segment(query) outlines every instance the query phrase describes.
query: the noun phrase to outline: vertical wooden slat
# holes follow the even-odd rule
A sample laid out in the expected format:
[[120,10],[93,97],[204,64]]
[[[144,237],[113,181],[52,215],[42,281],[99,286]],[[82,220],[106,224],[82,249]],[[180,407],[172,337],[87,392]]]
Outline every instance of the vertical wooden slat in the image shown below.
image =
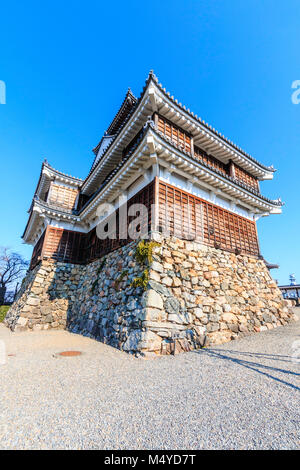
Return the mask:
[[[168,216],[170,219],[170,235],[178,236],[181,232],[183,237],[188,239],[193,232],[193,220],[197,221],[196,215],[197,211],[196,206],[204,208],[203,226],[203,242],[211,246],[215,245],[223,249],[231,251],[240,250],[244,253],[251,254],[257,256],[259,253],[255,223],[243,217],[233,213],[186,192],[165,183],[160,182],[159,190],[163,201],[165,198],[166,204],[173,203],[173,210],[167,209]],[[184,214],[184,210],[188,210],[188,217]],[[196,207],[191,211],[186,208]],[[198,232],[197,227],[195,227],[195,232]],[[165,212],[164,216],[165,220],[167,216]],[[179,216],[181,210],[182,216]],[[200,212],[203,212],[201,208]]]

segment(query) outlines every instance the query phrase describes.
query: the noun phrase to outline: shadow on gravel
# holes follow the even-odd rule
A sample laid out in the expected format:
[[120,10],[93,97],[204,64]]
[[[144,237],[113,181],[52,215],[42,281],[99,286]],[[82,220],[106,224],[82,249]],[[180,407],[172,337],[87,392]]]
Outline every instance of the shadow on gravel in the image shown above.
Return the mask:
[[[239,351],[222,350],[216,349],[217,350],[209,349],[203,349],[196,352],[196,354],[204,354],[220,359],[232,362],[237,364],[248,369],[252,370],[273,380],[280,383],[292,388],[296,390],[300,390],[300,388],[293,384],[272,375],[268,372],[276,372],[284,374],[288,374],[294,376],[300,376],[300,374],[295,372],[266,365],[255,362],[249,361],[236,357],[232,357],[228,355],[221,353],[223,352],[230,353],[234,353],[238,355],[248,355],[257,356],[263,358],[275,360],[276,356],[275,355],[248,353],[243,353]],[[259,369],[264,369],[268,371],[266,372]],[[288,356],[278,356],[281,357],[290,357]],[[285,362],[291,362],[290,360]]]
[[279,355],[262,353],[246,352],[242,352],[237,350],[219,349],[209,349],[216,352],[234,354],[242,356],[253,357],[255,357],[270,360],[284,362],[293,363],[291,356],[283,355]]

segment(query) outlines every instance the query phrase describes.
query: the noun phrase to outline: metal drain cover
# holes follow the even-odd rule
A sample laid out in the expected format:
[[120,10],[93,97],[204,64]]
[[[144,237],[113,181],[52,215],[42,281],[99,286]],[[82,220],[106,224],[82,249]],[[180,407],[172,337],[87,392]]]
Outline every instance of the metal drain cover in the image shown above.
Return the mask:
[[80,351],[62,351],[64,352],[60,352],[59,355],[65,357],[69,357],[78,356],[82,354]]

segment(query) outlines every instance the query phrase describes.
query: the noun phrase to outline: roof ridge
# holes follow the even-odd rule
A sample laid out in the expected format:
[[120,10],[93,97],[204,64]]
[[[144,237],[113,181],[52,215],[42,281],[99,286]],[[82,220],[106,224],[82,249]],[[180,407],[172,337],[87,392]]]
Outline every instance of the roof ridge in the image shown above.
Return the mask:
[[[273,165],[267,166],[263,164],[237,146],[223,135],[217,131],[203,120],[193,113],[190,109],[183,105],[168,92],[159,81],[152,68],[149,72],[143,88],[138,98],[135,98],[136,100],[135,104],[128,113],[122,124],[105,150],[99,161],[98,161],[96,166],[94,166],[95,160],[94,157],[93,164],[89,172],[85,179],[82,181],[86,182],[101,160],[102,160],[109,150],[122,130],[129,121],[130,117],[138,106],[141,101],[148,86],[151,80],[155,83],[158,87],[174,104],[180,108],[194,119],[195,119],[202,125],[207,128],[208,131],[214,133],[218,137],[222,139],[225,143],[229,144],[232,148],[237,150],[244,156],[250,160],[261,168],[265,170],[275,172]],[[100,144],[102,140],[102,138],[98,145],[94,150],[95,151]],[[128,89],[126,96],[131,89]]]
[[44,159],[42,166],[42,168],[46,167],[55,172],[65,177],[82,182],[84,181],[84,179],[76,177],[73,176],[65,173],[59,170],[58,170],[51,166],[47,160],[48,159]]
[[279,206],[283,206],[285,202],[282,202],[280,197],[275,200],[269,198],[257,192],[251,188],[241,182],[237,181],[229,175],[225,175],[216,169],[211,167],[203,162],[201,162],[195,158],[189,153],[184,151],[184,149],[177,147],[175,143],[170,139],[163,134],[155,127],[151,126],[153,130],[157,135],[175,148],[179,151],[185,154],[190,158],[197,162],[199,164],[207,168],[232,182],[238,186],[250,192],[255,196],[275,205]]
[[128,101],[132,101],[131,106],[134,107],[138,100],[133,93],[130,87],[129,87],[123,100],[121,105],[115,115],[113,119],[105,132],[103,137],[100,140],[96,147],[94,147],[93,151],[96,155],[98,151],[102,140],[104,136],[109,135],[114,135],[114,133],[112,132],[114,128],[114,124],[116,124],[117,120],[120,116],[125,107],[125,106]]
[[[130,117],[142,99],[149,83],[152,78],[156,83],[158,80],[153,71],[154,70],[150,70],[144,86],[141,92],[139,97],[138,97],[134,107],[133,106],[116,134],[114,135],[112,140],[107,147],[98,162],[96,166],[94,166],[95,161],[94,157],[93,163],[90,170],[88,174],[84,180],[84,184],[86,182],[99,163],[101,161],[117,138],[121,131],[129,120]],[[104,137],[102,137],[97,147],[96,146],[93,150],[94,152],[99,145],[100,145],[103,138]]]
[[[173,142],[168,140],[164,135],[159,132],[152,121],[148,121],[145,125],[142,132],[140,137],[133,147],[130,150],[126,156],[121,160],[104,181],[91,197],[77,213],[80,215],[83,211],[97,196],[102,190],[117,173],[121,169],[124,164],[130,157],[136,149],[145,136],[148,130],[154,131],[157,135],[173,146],[178,150],[185,153],[182,149],[177,148]],[[267,202],[276,206],[281,206],[285,204],[281,202],[280,198],[276,200],[272,200],[261,194],[258,194],[254,191],[247,187],[242,184],[240,184],[228,175],[220,175],[227,179],[237,186],[252,193],[254,197],[255,196]],[[196,161],[200,165],[206,167],[212,171],[218,173],[218,171],[199,161],[194,158],[189,154],[186,155]]]
[[171,101],[194,119],[204,126],[208,130],[238,151],[245,156],[266,170],[274,172],[277,170],[272,166],[274,165],[267,166],[263,164],[246,152],[240,147],[222,134],[206,122],[184,105],[176,99],[174,97],[171,93],[166,90],[161,83],[160,84],[156,75],[151,70],[148,77],[152,77],[156,82],[158,87]]

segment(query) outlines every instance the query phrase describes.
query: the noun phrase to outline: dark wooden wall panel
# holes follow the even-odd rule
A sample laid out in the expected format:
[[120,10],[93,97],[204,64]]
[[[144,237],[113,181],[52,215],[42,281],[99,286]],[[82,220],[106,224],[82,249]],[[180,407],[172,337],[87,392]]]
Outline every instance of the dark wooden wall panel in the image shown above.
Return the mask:
[[191,153],[191,135],[186,132],[182,129],[171,122],[167,119],[160,115],[157,115],[157,129],[161,132],[173,142],[178,147],[183,149],[187,152]]
[[[156,179],[140,191],[128,201],[127,207],[140,203],[146,205],[148,212],[148,217],[141,222],[141,231],[145,233],[150,232],[152,222],[155,229],[162,231],[169,230],[169,235],[185,239],[198,240],[208,245],[234,252],[259,256],[259,247],[255,222],[230,212],[204,200]],[[87,234],[48,226],[34,248],[30,267],[32,270],[43,257],[65,262],[82,264],[91,262],[127,244],[132,241],[128,235],[124,240],[119,238],[120,229],[119,208],[116,212],[116,225],[117,237],[113,239],[107,238],[103,240],[98,238],[95,228]],[[158,220],[154,222],[151,218],[151,208],[156,200],[159,205],[157,212]],[[127,216],[125,223],[127,227],[136,216]]]
[[[86,262],[90,262],[103,256],[108,253],[128,244],[132,240],[128,237],[124,239],[119,239],[119,234],[122,229],[120,226],[119,213],[119,208],[116,212],[116,225],[117,237],[114,239],[107,238],[104,240],[100,240],[97,236],[95,227],[86,237],[84,252],[84,258]],[[150,231],[151,223],[151,207],[154,202],[154,192],[155,182],[153,181],[130,199],[127,203],[128,208],[134,204],[143,204],[147,207],[148,213],[148,220],[146,219],[142,221],[141,232],[146,233]],[[125,222],[128,228],[130,222],[136,218],[136,216],[128,216]]]
[[73,209],[75,206],[76,199],[79,191],[76,189],[70,188],[63,185],[56,184],[52,183],[48,200],[48,203],[58,207],[61,207],[65,209]]
[[44,242],[46,231],[47,230],[45,230],[38,241],[34,247],[31,259],[30,265],[30,269],[32,269],[39,263],[41,259]]
[[234,176],[237,181],[241,182],[252,189],[258,192],[259,192],[259,188],[258,181],[255,177],[250,174],[245,170],[241,168],[235,164],[233,164],[234,170]]
[[[233,177],[236,181],[236,183],[240,183],[252,190],[259,192],[258,179],[237,165],[230,162],[226,164],[211,155],[209,155],[202,149],[194,145],[193,144],[192,136],[182,129],[174,124],[166,118],[154,112],[154,118],[158,131],[168,138],[178,147],[184,150],[200,162],[221,174]],[[230,170],[233,166],[233,171]]]
[[239,252],[256,256],[260,255],[255,222],[230,212],[204,200],[160,181],[159,184],[159,230],[163,231],[167,230],[172,235],[182,238],[201,241],[208,245],[234,252]]
[[229,175],[229,165],[227,165],[210,155],[209,155],[203,150],[195,146],[194,149],[194,157],[202,163],[203,163],[209,166],[213,169],[217,170],[225,175]]
[[53,227],[49,226],[47,229],[46,236],[44,242],[43,253],[43,257],[52,258],[61,261],[72,263],[83,263],[82,249],[85,237],[85,234],[78,232]]
[[[82,264],[87,263],[99,258],[112,251],[133,241],[128,237],[120,240],[118,235],[120,230],[119,210],[116,210],[117,239],[110,239],[100,240],[97,236],[95,228],[87,234],[48,226],[44,233],[35,246],[33,252],[30,269],[34,268],[42,258],[77,264]],[[144,234],[150,231],[151,221],[151,207],[154,202],[154,193],[155,181],[153,181],[130,199],[127,204],[128,208],[134,204],[144,204],[148,210],[149,217],[144,219],[141,224],[141,230]],[[135,216],[128,216],[125,222],[128,228],[129,223],[137,217]]]

